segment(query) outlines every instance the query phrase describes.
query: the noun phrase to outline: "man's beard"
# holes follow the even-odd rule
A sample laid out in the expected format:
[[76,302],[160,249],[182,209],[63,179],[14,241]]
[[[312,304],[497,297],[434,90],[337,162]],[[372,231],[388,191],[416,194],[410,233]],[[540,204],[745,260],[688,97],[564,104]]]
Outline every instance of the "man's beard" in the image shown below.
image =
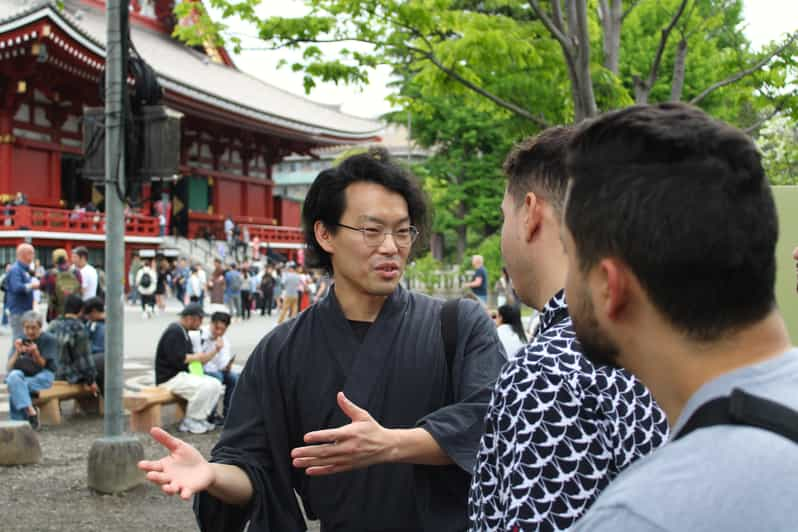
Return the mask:
[[570,310],[574,330],[582,348],[582,354],[595,365],[604,365],[617,368],[621,367],[618,361],[619,351],[617,347],[600,329],[589,294],[584,290],[580,304]]

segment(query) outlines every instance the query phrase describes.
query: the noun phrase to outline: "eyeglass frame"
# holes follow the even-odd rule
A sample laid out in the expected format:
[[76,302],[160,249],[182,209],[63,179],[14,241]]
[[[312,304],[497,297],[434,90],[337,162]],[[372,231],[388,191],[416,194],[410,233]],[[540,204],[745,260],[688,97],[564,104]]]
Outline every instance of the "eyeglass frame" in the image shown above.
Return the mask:
[[400,248],[410,248],[416,241],[420,233],[417,227],[409,224],[408,228],[411,232],[411,242],[407,245],[400,245],[396,239],[395,234],[396,231],[388,231],[384,229],[382,233],[383,237],[379,243],[373,245],[368,243],[366,233],[368,228],[364,227],[355,227],[339,223],[335,223],[334,226],[340,227],[360,232],[363,238],[364,243],[369,247],[376,248],[382,245],[389,234],[392,236],[395,245]]

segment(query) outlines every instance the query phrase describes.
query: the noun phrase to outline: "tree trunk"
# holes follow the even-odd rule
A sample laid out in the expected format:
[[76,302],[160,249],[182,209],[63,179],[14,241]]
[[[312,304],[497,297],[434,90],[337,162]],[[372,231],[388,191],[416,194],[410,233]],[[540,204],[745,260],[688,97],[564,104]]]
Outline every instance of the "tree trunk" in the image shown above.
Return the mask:
[[674,63],[670,101],[681,101],[685,78],[686,60],[688,49],[688,44],[684,38],[678,42]]
[[574,43],[576,54],[574,67],[576,72],[577,84],[576,90],[579,98],[579,104],[575,103],[575,118],[577,123],[598,114],[592,82],[592,76],[590,68],[590,55],[591,49],[589,35],[587,11],[587,0],[567,0],[568,23],[571,39]]
[[[463,221],[456,229],[457,236],[456,257],[456,263],[460,264],[463,260],[465,254],[467,243],[467,227]],[[456,214],[456,218],[463,220],[465,216],[465,205],[461,202],[458,207]]]
[[648,99],[650,92],[650,88],[645,80],[636,75],[633,78],[633,86],[635,97],[635,104],[644,104],[648,103]]
[[431,235],[430,242],[430,250],[433,258],[439,261],[443,261],[445,253],[445,237],[443,233],[436,232]]
[[603,32],[604,67],[617,76],[619,72],[619,65],[621,30],[623,11],[622,0],[606,0],[601,2],[601,20]]

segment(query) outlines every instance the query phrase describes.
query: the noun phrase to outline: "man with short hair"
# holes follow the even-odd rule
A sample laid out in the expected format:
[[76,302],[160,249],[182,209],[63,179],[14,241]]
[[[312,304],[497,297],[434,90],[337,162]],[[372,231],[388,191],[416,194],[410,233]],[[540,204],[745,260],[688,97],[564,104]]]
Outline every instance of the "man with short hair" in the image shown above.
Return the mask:
[[192,341],[192,345],[195,352],[208,352],[216,349],[218,343],[221,347],[213,358],[204,364],[203,368],[205,374],[219,380],[225,387],[223,403],[223,415],[221,419],[212,414],[209,420],[220,424],[227,415],[232,396],[238,377],[238,373],[232,371],[232,365],[234,357],[229,339],[226,333],[231,322],[231,317],[229,313],[217,311],[210,315],[210,326],[204,326],[196,331],[191,331],[189,335]]
[[48,325],[48,332],[56,338],[59,348],[58,367],[55,378],[74,384],[82,383],[88,385],[95,395],[99,392],[98,373],[91,350],[91,346],[88,331],[82,322],[80,318],[83,307],[83,301],[79,294],[71,294],[66,298],[63,314]]
[[82,289],[81,293],[84,300],[97,296],[98,284],[99,280],[97,271],[88,261],[89,254],[87,247],[79,246],[73,250],[72,257],[73,264],[80,271],[82,283]]
[[[12,337],[16,339],[22,336],[23,332],[22,316],[33,309],[33,291],[40,286],[40,281],[32,277],[30,269],[34,261],[35,251],[31,244],[23,243],[16,247],[16,261],[7,274],[5,281],[6,287],[6,303],[9,314],[9,320],[12,332]],[[8,356],[14,354],[13,346]]]
[[487,306],[488,296],[487,288],[488,282],[488,276],[487,271],[484,266],[484,258],[480,255],[474,255],[472,258],[472,266],[475,270],[471,281],[465,285],[471,289],[472,293],[482,302],[483,306]]
[[639,381],[625,371],[602,364],[592,364],[583,354],[582,345],[576,340],[564,293],[567,262],[560,238],[562,214],[568,180],[565,168],[566,149],[573,133],[571,128],[553,127],[516,145],[503,164],[508,181],[502,205],[503,219],[500,248],[515,291],[523,302],[542,313],[538,333],[501,372],[491,399],[471,488],[469,504],[472,531],[541,530],[568,530],[618,473],[665,442],[668,430],[665,415]]
[[[302,210],[309,262],[332,273],[334,282],[329,295],[295,319],[273,328],[251,355],[237,383],[223,432],[209,464],[197,450],[155,428],[152,435],[170,450],[170,457],[139,464],[167,494],[179,493],[185,500],[196,493],[195,506],[201,530],[239,531],[249,522],[249,531],[295,532],[307,528],[295,494],[310,518],[318,518],[324,531],[461,531],[467,527],[467,491],[490,389],[505,359],[494,326],[476,302],[462,300],[442,314],[443,302],[405,290],[398,284],[420,227],[426,227],[427,205],[417,181],[382,150],[350,157],[336,167],[321,172],[310,188]],[[442,332],[442,316],[448,324]]]
[[156,350],[155,365],[156,384],[168,389],[174,394],[187,400],[186,415],[179,427],[180,432],[204,433],[216,427],[206,420],[214,410],[223,392],[221,382],[200,372],[190,372],[189,365],[193,363],[202,365],[213,359],[223,346],[217,343],[207,351],[195,353],[188,333],[199,329],[205,314],[201,306],[196,303],[191,303],[182,308],[179,321],[169,325],[160,338]]
[[611,483],[576,526],[576,531],[786,531],[795,529],[794,509],[798,491],[798,358],[774,299],[778,226],[774,201],[756,145],[748,135],[683,103],[653,105],[639,105],[606,114],[580,127],[569,147],[567,170],[571,180],[564,216],[563,239],[568,258],[566,289],[575,330],[587,356],[601,363],[623,366],[645,383],[668,416],[673,436],[667,445],[632,466]]

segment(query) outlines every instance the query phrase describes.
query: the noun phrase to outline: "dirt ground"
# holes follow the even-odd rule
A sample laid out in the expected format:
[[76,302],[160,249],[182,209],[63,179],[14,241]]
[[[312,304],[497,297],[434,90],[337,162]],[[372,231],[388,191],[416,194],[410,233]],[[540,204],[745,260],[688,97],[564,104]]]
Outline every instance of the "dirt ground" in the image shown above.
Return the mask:
[[[103,436],[103,426],[101,417],[78,414],[65,417],[62,426],[42,427],[38,434],[42,452],[42,460],[38,465],[0,467],[0,530],[7,532],[95,532],[191,531],[197,529],[190,503],[175,497],[167,497],[156,487],[148,483],[118,495],[104,495],[94,492],[87,487],[87,457],[93,441]],[[165,428],[192,444],[207,456],[219,435],[218,431],[209,434],[197,435],[178,433],[174,424]],[[157,459],[164,455],[162,448],[147,436],[139,435],[147,459]],[[317,525],[311,524],[309,530],[318,530]]]

